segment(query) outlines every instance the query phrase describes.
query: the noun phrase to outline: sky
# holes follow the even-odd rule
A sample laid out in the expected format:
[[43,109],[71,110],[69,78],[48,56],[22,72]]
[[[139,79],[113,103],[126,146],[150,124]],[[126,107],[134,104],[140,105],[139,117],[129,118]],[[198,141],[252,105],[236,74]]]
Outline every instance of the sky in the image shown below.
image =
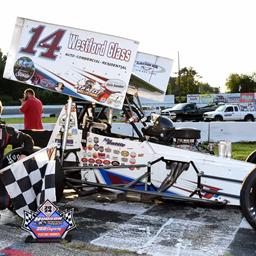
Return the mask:
[[139,42],[139,51],[173,59],[174,63],[171,75],[177,77],[178,65],[178,51],[180,59],[180,67],[193,67],[201,77],[199,81],[207,83],[214,87],[219,87],[224,93],[226,80],[231,73],[246,74],[250,75],[256,71],[256,12],[256,0],[89,0],[76,0],[70,1],[46,0],[42,1],[28,0],[23,1],[17,0],[5,0],[1,3],[0,26],[0,48],[6,55],[8,51],[15,23],[17,17],[21,17],[103,33],[133,39]]

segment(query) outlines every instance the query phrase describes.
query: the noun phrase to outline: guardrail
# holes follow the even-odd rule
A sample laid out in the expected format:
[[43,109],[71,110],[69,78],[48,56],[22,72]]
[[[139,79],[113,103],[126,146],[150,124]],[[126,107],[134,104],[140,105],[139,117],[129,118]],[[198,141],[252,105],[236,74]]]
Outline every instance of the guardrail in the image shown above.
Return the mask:
[[[201,132],[201,137],[200,141],[211,142],[218,142],[224,140],[234,142],[256,142],[256,122],[184,122],[180,123],[174,123],[174,127],[191,128],[199,129]],[[112,123],[112,130],[114,133],[118,133],[131,136],[135,133],[130,125],[125,123]],[[55,123],[43,124],[45,130],[53,130]],[[17,129],[23,129],[25,125],[21,124],[12,125]],[[142,125],[139,125],[139,128],[142,128]]]
[[[4,109],[1,117],[4,118],[21,118],[24,116],[19,111],[20,106],[4,106]],[[63,106],[64,105],[44,105],[43,108],[43,117],[58,116]]]

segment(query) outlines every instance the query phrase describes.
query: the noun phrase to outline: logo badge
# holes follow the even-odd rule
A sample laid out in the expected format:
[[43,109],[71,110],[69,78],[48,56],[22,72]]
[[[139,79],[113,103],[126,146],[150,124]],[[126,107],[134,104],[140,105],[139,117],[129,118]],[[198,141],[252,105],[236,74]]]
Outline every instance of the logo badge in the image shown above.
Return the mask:
[[24,217],[22,225],[22,229],[30,233],[33,238],[38,240],[47,239],[53,240],[64,239],[69,231],[75,228],[76,226],[73,219],[73,209],[68,211],[66,210],[62,212],[59,211],[57,206],[48,200],[47,200],[38,208],[37,212],[31,212],[24,211]]

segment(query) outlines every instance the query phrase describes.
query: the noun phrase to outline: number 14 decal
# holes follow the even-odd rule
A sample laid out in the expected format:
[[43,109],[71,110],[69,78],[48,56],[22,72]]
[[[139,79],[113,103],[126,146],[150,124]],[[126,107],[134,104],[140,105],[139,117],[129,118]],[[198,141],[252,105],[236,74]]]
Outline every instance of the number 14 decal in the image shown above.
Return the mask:
[[43,48],[48,49],[45,51],[40,53],[40,57],[43,57],[55,60],[57,56],[55,53],[60,51],[61,47],[59,44],[62,38],[65,33],[65,30],[59,29],[39,41],[41,35],[45,27],[41,25],[36,28],[32,28],[30,32],[33,33],[33,34],[28,44],[25,48],[21,48],[21,52],[28,53],[34,55],[35,55],[37,51],[36,48]]

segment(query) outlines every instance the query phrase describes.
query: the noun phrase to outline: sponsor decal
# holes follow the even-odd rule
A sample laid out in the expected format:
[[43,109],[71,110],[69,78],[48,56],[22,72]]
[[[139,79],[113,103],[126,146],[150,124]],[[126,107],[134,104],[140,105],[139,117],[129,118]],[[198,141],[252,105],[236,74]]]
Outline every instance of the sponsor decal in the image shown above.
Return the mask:
[[136,162],[136,160],[135,159],[131,159],[129,160],[130,164],[135,164]]
[[93,145],[91,144],[90,143],[87,147],[88,150],[92,150],[93,149]]
[[110,165],[110,161],[108,160],[103,160],[103,164],[106,165]]
[[104,153],[100,153],[99,151],[98,156],[98,158],[103,159],[107,158],[106,157],[106,154]]
[[99,165],[103,164],[102,163],[102,160],[100,159],[96,159],[96,163]]
[[108,148],[105,148],[105,152],[110,153],[112,151],[110,147],[106,147]]
[[118,155],[119,153],[120,155],[120,151],[118,150],[113,150],[113,153]]
[[121,160],[122,162],[127,163],[128,162],[128,158],[121,158]]
[[97,144],[94,145],[94,150],[97,151],[99,150],[99,145]]
[[115,166],[119,166],[121,164],[117,161],[112,161],[112,165]]
[[32,78],[35,72],[35,67],[33,62],[30,58],[26,57],[20,57],[15,63],[13,69],[14,76],[15,76],[17,80],[24,82],[30,80],[28,79]]
[[93,141],[94,141],[95,144],[99,143],[99,138],[98,137],[94,137]]
[[104,147],[102,146],[100,146],[99,149],[100,152],[104,152]]
[[83,162],[87,162],[88,160],[88,159],[84,157],[80,160]]
[[135,61],[135,64],[134,64],[136,71],[138,71],[144,73],[148,73],[152,74],[161,73],[165,72],[165,68],[161,66],[154,63],[151,63],[147,61]]
[[129,152],[127,151],[121,151],[121,155],[124,157],[128,157],[129,156]]
[[59,211],[58,207],[48,200],[47,200],[38,208],[37,212],[31,212],[24,211],[24,217],[22,225],[22,229],[30,233],[33,238],[38,240],[43,239],[40,241],[45,241],[45,239],[50,239],[53,241],[57,241],[57,239],[64,239],[69,231],[75,228],[76,226],[74,222],[73,215],[73,209],[68,211],[67,210],[63,211],[64,212]]
[[125,147],[125,144],[120,142],[116,142],[111,139],[107,138],[104,138],[103,142],[104,142],[108,145],[117,146],[121,147]]
[[131,152],[130,155],[133,159],[134,158],[138,155],[134,152]]
[[91,158],[88,160],[90,164],[96,163],[94,162],[96,161],[92,158]]

